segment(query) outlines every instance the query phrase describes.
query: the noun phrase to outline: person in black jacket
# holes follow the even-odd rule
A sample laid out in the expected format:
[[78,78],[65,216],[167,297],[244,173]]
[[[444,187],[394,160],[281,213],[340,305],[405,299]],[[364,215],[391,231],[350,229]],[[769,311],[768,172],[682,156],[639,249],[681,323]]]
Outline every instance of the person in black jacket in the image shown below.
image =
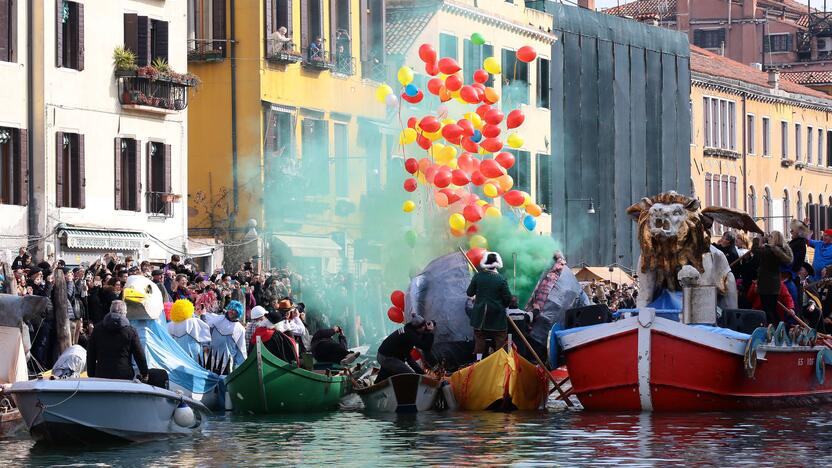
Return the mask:
[[469,322],[474,329],[474,353],[477,358],[485,357],[487,353],[487,339],[493,339],[493,349],[497,350],[503,347],[507,339],[507,319],[506,310],[511,301],[512,295],[505,278],[500,275],[498,271],[503,265],[500,255],[495,252],[486,252],[480,264],[482,271],[475,274],[467,289],[467,295],[474,298],[473,308]]
[[375,381],[379,382],[390,376],[407,373],[424,373],[420,366],[411,356],[412,349],[419,348],[423,353],[430,354],[434,338],[434,322],[429,322],[417,314],[413,314],[409,323],[390,334],[381,344],[378,349],[377,357],[381,370]]
[[788,244],[792,251],[793,257],[791,267],[792,277],[797,287],[797,297],[794,298],[795,304],[795,311],[798,315],[802,313],[802,308],[803,284],[798,275],[805,262],[807,250],[807,240],[810,235],[809,228],[807,224],[794,218],[790,223],[790,229],[791,239]]
[[87,370],[89,377],[131,380],[135,377],[133,362],[137,365],[142,380],[147,380],[148,368],[142,344],[135,329],[129,323],[126,317],[127,309],[125,303],[119,299],[112,302],[110,313],[105,316],[100,325],[95,328],[89,342],[87,352]]
[[[347,348],[347,340],[343,333],[343,330],[337,325],[332,327],[319,330],[314,334],[311,340],[311,349],[314,359],[319,362],[332,362],[336,363],[343,362],[346,364],[347,357],[351,355],[358,356],[358,353],[350,353]],[[337,341],[333,340],[334,336]]]

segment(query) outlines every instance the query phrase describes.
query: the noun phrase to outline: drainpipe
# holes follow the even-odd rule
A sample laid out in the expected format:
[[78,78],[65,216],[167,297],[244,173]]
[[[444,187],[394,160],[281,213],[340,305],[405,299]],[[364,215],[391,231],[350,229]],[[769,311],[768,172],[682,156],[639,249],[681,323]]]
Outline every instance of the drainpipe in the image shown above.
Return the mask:
[[742,173],[743,195],[743,203],[744,211],[747,212],[749,207],[747,205],[748,200],[747,167],[747,138],[746,134],[747,130],[746,125],[746,112],[747,96],[744,92],[742,95],[742,127],[743,129],[742,134],[743,138],[742,145]]
[[236,105],[237,99],[236,92],[237,88],[236,77],[236,51],[235,28],[236,24],[235,17],[235,0],[230,0],[230,36],[229,41],[230,51],[229,55],[231,79],[231,133],[232,155],[232,185],[234,212],[234,217],[239,209],[238,164],[237,127],[237,110]]
[[[35,138],[34,129],[34,114],[35,110],[33,101],[34,89],[34,46],[33,42],[34,36],[34,1],[27,1],[27,8],[27,80],[27,124],[29,135],[27,147],[28,170],[27,205],[27,221],[29,245],[35,239],[40,237],[38,226],[38,216],[39,212],[35,195],[35,186],[33,174],[35,173],[34,142]],[[40,247],[40,242],[32,244],[32,258],[37,260]]]

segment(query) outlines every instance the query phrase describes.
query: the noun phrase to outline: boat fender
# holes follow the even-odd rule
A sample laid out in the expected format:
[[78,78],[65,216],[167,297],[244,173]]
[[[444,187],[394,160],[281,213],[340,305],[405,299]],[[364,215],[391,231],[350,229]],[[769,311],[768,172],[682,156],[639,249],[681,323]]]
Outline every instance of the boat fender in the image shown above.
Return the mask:
[[816,360],[816,377],[819,384],[823,385],[825,381],[825,369],[826,365],[832,365],[832,349],[827,348],[823,348],[818,352]]
[[746,349],[744,355],[744,367],[748,378],[753,378],[756,370],[757,360],[757,349],[763,344],[767,343],[770,338],[770,332],[769,328],[759,327],[753,331],[747,342]]
[[183,402],[180,402],[179,406],[175,410],[173,414],[173,419],[176,424],[182,427],[192,427],[195,423],[195,416],[193,410],[187,405]]

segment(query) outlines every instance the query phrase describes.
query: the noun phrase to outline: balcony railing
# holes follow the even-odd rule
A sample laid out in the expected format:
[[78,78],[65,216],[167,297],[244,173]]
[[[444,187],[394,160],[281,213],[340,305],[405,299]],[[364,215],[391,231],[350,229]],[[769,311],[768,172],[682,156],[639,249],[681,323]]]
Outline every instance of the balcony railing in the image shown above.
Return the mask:
[[386,63],[384,62],[382,58],[372,57],[368,60],[362,60],[362,77],[371,80],[379,82],[385,82],[388,77],[388,71]]
[[169,218],[173,216],[173,202],[176,197],[174,194],[162,192],[154,192],[148,191],[146,194],[146,210],[149,215],[155,217],[162,217]]
[[303,49],[303,67],[308,69],[317,70],[334,70],[336,65],[334,58],[330,52],[323,49],[318,49],[309,47],[311,48]]
[[349,76],[356,74],[356,58],[348,55],[340,55],[336,54],[334,67],[332,71],[337,74]]
[[286,64],[297,63],[302,61],[303,57],[296,47],[293,42],[280,41],[276,39],[267,40],[267,47],[266,60],[273,63]]
[[119,100],[123,107],[148,110],[157,109],[166,113],[184,110],[188,103],[188,95],[187,88],[197,84],[192,79],[184,76],[177,78],[143,73],[141,69],[135,71],[118,71],[116,75],[119,82]]
[[215,62],[222,61],[225,56],[225,40],[217,41],[207,39],[188,39],[187,44],[188,62]]

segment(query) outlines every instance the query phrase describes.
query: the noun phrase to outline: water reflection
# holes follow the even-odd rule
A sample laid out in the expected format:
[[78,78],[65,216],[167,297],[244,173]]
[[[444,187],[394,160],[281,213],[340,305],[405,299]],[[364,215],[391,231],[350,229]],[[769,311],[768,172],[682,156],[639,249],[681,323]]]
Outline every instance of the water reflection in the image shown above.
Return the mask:
[[135,445],[69,449],[57,449],[35,445],[26,439],[0,441],[0,453],[13,464],[42,465],[217,466],[257,465],[358,466],[399,466],[432,465],[474,466],[512,464],[523,465],[630,464],[646,466],[685,464],[732,466],[742,464],[831,466],[832,462],[832,413],[827,409],[796,409],[774,412],[729,414],[723,413],[666,415],[593,413],[570,410],[542,412],[490,413],[426,413],[414,415],[368,416],[356,411],[300,416],[277,416],[259,417],[224,415],[213,417],[204,434],[192,439],[179,439]]

